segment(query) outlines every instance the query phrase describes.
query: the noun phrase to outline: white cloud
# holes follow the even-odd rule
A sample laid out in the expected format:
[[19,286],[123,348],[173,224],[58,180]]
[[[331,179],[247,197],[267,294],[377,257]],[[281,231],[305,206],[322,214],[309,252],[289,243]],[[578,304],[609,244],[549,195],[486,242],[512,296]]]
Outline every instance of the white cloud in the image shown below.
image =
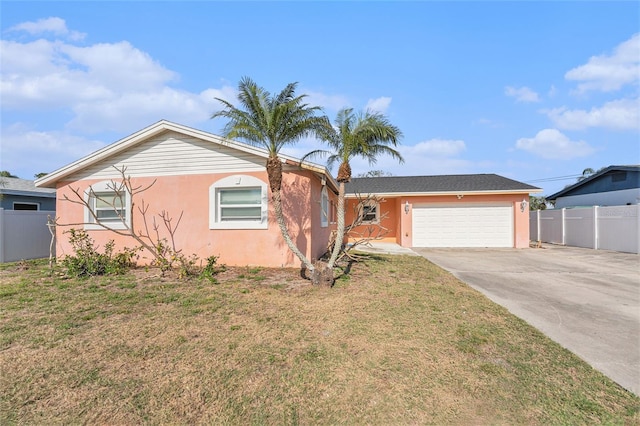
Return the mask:
[[329,111],[336,112],[343,108],[349,107],[351,105],[347,97],[340,95],[329,95],[321,92],[306,90],[300,90],[299,93],[308,95],[304,101],[311,106],[319,106]]
[[125,93],[102,102],[92,102],[80,103],[73,107],[76,116],[69,122],[70,127],[87,132],[98,132],[106,130],[121,132],[130,132],[159,120],[166,119],[188,125],[193,125],[208,120],[214,112],[220,108],[218,102],[214,100],[214,93],[223,91],[209,89],[199,94],[176,90],[168,87],[150,92],[137,92]]
[[220,107],[215,97],[231,100],[235,99],[235,90],[225,85],[221,89],[209,88],[197,94],[172,88],[168,85],[177,79],[177,74],[161,65],[146,53],[125,42],[96,44],[83,47],[60,41],[41,40],[25,43],[0,40],[0,48],[3,52],[0,76],[0,94],[3,110],[26,111],[68,111],[74,114],[68,125],[77,130],[88,132],[115,131],[129,132],[163,118],[191,125],[206,121]]
[[579,130],[594,127],[601,127],[616,130],[640,130],[640,99],[624,99],[611,101],[606,103],[600,108],[595,107],[588,111],[584,110],[570,110],[564,107],[544,111],[555,124],[558,127],[564,129]]
[[616,47],[612,55],[606,55],[592,56],[586,64],[579,66],[568,71],[565,75],[566,80],[579,81],[577,92],[582,93],[593,90],[607,92],[618,90],[625,85],[630,84],[638,84],[640,72],[640,33],[637,33]]
[[[21,177],[28,179],[32,178],[33,171],[42,172],[50,172],[90,153],[105,146],[103,142],[73,135],[63,131],[38,131],[21,124],[15,124],[2,130],[2,168],[7,169]],[[28,174],[23,170],[31,170]]]
[[151,92],[159,89],[176,78],[176,74],[160,65],[145,53],[124,42],[113,44],[99,44],[86,47],[79,47],[65,43],[40,40],[30,43],[20,43],[9,41],[0,41],[3,54],[2,69],[0,76],[0,95],[3,100],[3,108],[32,110],[49,108],[57,110],[70,107],[80,102],[101,102],[132,91],[141,92]]
[[425,156],[446,157],[455,156],[463,152],[466,148],[465,142],[461,140],[431,139],[431,140],[420,142],[412,146],[402,146],[401,151],[405,157]]
[[392,99],[391,97],[381,97],[374,99],[369,99],[364,110],[368,110],[384,114],[389,107]]
[[529,88],[525,86],[517,88],[511,86],[507,86],[505,89],[505,95],[516,98],[516,101],[521,102],[540,102],[539,96],[536,92]]
[[67,28],[65,20],[58,17],[50,17],[48,18],[44,18],[34,22],[24,22],[7,29],[7,32],[26,32],[32,35],[40,35],[50,33],[56,36],[68,36],[69,39],[74,40],[83,40],[86,34],[75,31],[71,31]]
[[583,141],[572,141],[565,135],[556,129],[545,129],[538,132],[534,138],[521,138],[516,143],[516,148],[529,152],[537,156],[547,159],[560,159],[565,160],[588,156],[596,150],[587,143]]

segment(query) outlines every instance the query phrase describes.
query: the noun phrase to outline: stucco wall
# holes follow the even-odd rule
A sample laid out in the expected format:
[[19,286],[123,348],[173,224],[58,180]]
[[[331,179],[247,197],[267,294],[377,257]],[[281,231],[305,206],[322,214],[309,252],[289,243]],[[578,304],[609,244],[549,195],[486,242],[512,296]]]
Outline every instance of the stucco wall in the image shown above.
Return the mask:
[[[299,267],[300,262],[285,244],[276,221],[269,191],[268,216],[268,229],[247,230],[237,229],[209,229],[209,187],[217,181],[232,175],[240,174],[253,176],[267,183],[266,171],[241,173],[223,173],[180,176],[140,177],[132,179],[135,186],[144,186],[156,181],[150,189],[134,198],[133,225],[137,232],[144,231],[143,218],[138,208],[143,202],[149,206],[147,217],[148,223],[164,209],[176,223],[182,211],[183,216],[175,236],[176,247],[186,255],[196,254],[203,259],[211,255],[220,256],[219,262],[229,265],[250,265]],[[289,224],[289,230],[299,249],[309,257],[314,258],[322,254],[320,247],[325,247],[330,228],[320,228],[320,204],[313,201],[320,199],[321,184],[318,177],[309,171],[287,172],[283,177],[283,209]],[[63,200],[65,195],[73,200],[75,196],[70,188],[78,188],[82,194],[90,185],[105,180],[95,179],[62,183],[58,185],[57,215],[63,224],[81,224],[84,220],[83,206]],[[91,230],[89,235],[101,246],[113,238],[117,247],[133,247],[138,244],[129,236],[120,236],[109,230]],[[69,226],[57,228],[57,254],[61,256],[73,253],[66,234],[62,234]],[[153,259],[149,253],[143,253],[140,263],[148,263]],[[162,235],[167,235],[161,227]]]
[[[380,204],[380,222],[377,224],[367,224],[354,228],[351,234],[346,236],[347,241],[353,241],[358,239],[365,235],[383,235],[380,241],[401,243],[398,238],[399,234],[400,221],[400,217],[398,209],[398,198],[384,198]],[[356,207],[357,201],[349,198],[346,203],[345,214],[345,225],[348,226],[353,223],[357,212]]]

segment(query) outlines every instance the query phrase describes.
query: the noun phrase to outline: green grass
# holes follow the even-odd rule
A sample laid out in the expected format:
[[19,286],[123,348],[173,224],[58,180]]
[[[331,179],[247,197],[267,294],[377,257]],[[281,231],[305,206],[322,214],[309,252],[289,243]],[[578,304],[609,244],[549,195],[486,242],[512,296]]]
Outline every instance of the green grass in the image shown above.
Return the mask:
[[124,276],[77,280],[50,273],[42,261],[0,266],[0,424],[168,424],[541,424],[639,424],[640,400],[519,319],[422,258],[376,256],[353,266],[348,279],[340,279],[333,289],[315,288],[299,278],[299,271],[262,268],[230,268],[219,276],[216,284],[203,280],[180,281],[151,270],[137,270]]

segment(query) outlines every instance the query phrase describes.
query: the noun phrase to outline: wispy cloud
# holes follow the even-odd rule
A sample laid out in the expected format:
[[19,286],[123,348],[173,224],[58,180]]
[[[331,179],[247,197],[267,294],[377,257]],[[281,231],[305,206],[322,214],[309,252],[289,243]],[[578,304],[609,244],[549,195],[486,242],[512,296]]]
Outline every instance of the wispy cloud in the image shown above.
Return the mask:
[[505,89],[505,95],[515,98],[517,102],[529,103],[532,102],[539,102],[540,100],[539,96],[536,92],[529,88],[525,86],[517,88],[508,85]]
[[51,34],[55,36],[63,36],[71,40],[76,41],[82,40],[86,37],[85,33],[75,31],[71,31],[67,28],[65,20],[58,17],[50,17],[35,21],[23,22],[7,29],[6,32],[25,32],[32,35],[42,35]]

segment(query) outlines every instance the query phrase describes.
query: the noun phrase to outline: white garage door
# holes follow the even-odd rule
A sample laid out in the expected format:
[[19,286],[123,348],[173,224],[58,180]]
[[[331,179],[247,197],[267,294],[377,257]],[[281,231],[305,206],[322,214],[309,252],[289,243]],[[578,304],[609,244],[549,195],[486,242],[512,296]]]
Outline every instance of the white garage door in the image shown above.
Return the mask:
[[418,247],[513,247],[514,232],[513,227],[513,206],[509,204],[459,204],[455,205],[414,205],[412,218],[413,240],[413,246]]

